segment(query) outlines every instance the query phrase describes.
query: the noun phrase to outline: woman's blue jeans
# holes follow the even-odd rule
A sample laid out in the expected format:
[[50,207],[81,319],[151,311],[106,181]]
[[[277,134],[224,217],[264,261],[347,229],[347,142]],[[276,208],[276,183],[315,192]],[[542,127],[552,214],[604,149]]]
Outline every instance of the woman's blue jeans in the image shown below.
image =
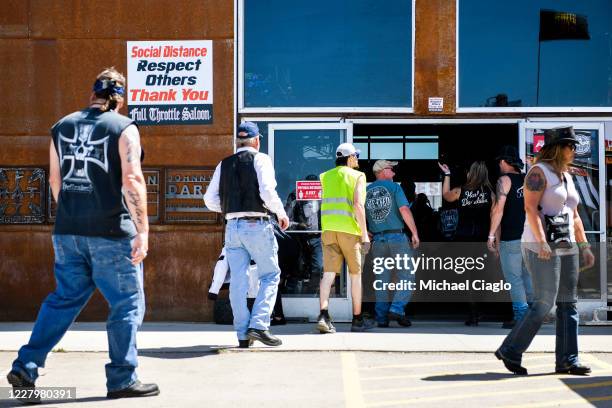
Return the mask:
[[517,323],[501,345],[499,351],[503,357],[515,363],[520,364],[524,353],[527,349],[538,331],[545,317],[556,302],[556,369],[564,369],[578,364],[578,327],[579,317],[576,305],[577,301],[577,287],[579,260],[577,255],[553,256],[547,261],[539,259],[537,253],[523,247],[523,253],[526,266],[531,274],[534,288],[534,301],[521,321]]

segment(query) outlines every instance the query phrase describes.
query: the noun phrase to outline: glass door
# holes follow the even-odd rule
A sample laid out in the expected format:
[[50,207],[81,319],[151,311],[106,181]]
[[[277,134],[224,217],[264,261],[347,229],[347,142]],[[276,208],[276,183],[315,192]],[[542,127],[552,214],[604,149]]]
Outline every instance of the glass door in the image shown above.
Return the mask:
[[521,122],[520,127],[520,153],[526,164],[527,170],[532,166],[535,157],[544,143],[544,130],[560,126],[573,126],[579,142],[577,146],[575,158],[570,170],[574,183],[580,196],[579,213],[585,228],[588,241],[592,244],[596,259],[596,263],[594,267],[587,270],[581,270],[578,286],[578,295],[581,302],[596,302],[604,306],[607,301],[607,274],[605,245],[606,239],[606,212],[605,199],[606,195],[605,170],[605,152],[604,127],[602,122],[589,123],[585,122]]
[[[276,173],[277,191],[281,199],[285,201],[285,208],[291,222],[289,229],[286,231],[288,236],[286,253],[290,253],[287,259],[283,259],[283,248],[279,248],[279,262],[287,261],[280,288],[283,298],[284,314],[289,318],[307,318],[314,321],[319,313],[319,281],[323,270],[320,223],[320,192],[319,174],[335,166],[335,153],[338,145],[345,142],[352,142],[352,124],[326,123],[271,123],[268,127],[269,142],[268,153],[272,159]],[[350,321],[352,314],[351,298],[347,286],[348,275],[345,270],[337,279],[333,289],[329,307],[330,312],[336,321]]]

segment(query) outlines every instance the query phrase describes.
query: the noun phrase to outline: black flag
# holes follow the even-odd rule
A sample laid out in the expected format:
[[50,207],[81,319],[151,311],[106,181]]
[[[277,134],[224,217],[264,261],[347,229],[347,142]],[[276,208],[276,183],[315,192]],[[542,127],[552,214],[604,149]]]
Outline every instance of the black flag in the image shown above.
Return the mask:
[[551,10],[540,10],[540,22],[539,41],[564,40],[568,39],[585,40],[589,40],[590,36],[588,32],[588,24],[586,16],[573,13],[563,12]]

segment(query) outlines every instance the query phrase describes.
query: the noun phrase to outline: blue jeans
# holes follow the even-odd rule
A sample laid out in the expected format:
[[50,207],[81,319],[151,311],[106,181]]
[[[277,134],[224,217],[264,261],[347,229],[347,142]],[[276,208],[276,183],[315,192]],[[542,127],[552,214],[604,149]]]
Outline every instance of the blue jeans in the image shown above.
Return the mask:
[[[379,233],[373,235],[371,253],[373,260],[377,258],[395,258],[398,254],[402,257],[405,255],[412,256],[412,251],[409,246],[407,238],[404,233]],[[385,323],[389,321],[387,316],[389,312],[404,316],[405,312],[404,308],[411,298],[412,292],[409,290],[396,290],[392,292],[387,290],[375,290],[376,302],[375,307],[376,321],[379,323]],[[410,273],[410,268],[402,268],[395,271],[396,282],[403,281],[414,281],[415,275]],[[393,272],[382,265],[383,271],[374,278],[385,283],[393,282]]]
[[20,349],[12,368],[34,382],[38,376],[38,367],[44,367],[47,355],[52,348],[58,343],[90,298],[97,287],[110,305],[110,311],[106,325],[108,338],[110,363],[106,364],[107,391],[116,391],[129,386],[137,380],[136,372],[137,362],[136,333],[143,320],[145,309],[142,265],[132,265],[130,260],[131,246],[131,238],[121,238],[117,239],[70,235],[52,235],[55,257],[54,270],[57,288],[43,302],[28,343]]
[[[276,299],[280,275],[280,269],[277,256],[278,246],[274,233],[273,226],[269,221],[234,219],[228,221],[226,226],[225,245],[228,263],[231,271],[230,286],[230,298],[234,319],[234,325],[239,341],[248,339],[246,331],[250,328],[268,330],[270,323],[270,316]],[[249,313],[246,300],[249,285],[248,268],[251,258],[256,262],[259,279],[259,290],[251,313]]]
[[527,249],[523,249],[526,265],[532,276],[535,293],[534,301],[521,321],[517,323],[501,345],[499,351],[505,358],[518,364],[521,363],[522,355],[527,349],[540,327],[545,317],[556,303],[556,368],[562,370],[578,363],[578,346],[577,342],[579,317],[576,306],[577,296],[578,266],[579,267],[578,255],[552,256],[549,261],[540,260],[535,252]]
[[510,241],[501,241],[499,245],[499,250],[502,269],[505,280],[511,284],[510,295],[512,302],[513,312],[515,321],[520,321],[526,313],[528,309],[528,303],[533,302],[533,289],[530,275],[523,261],[523,257],[521,251],[521,239]]

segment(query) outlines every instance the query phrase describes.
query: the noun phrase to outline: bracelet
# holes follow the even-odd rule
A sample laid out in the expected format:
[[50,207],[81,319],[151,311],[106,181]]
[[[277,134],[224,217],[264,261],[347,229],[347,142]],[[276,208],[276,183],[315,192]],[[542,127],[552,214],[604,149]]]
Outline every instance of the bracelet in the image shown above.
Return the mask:
[[488,239],[493,239],[493,240],[497,237],[494,235],[490,235],[489,234]]
[[590,249],[591,247],[590,243],[586,242],[578,242],[577,245],[579,249]]
[[448,173],[444,173],[445,178],[446,177],[449,176],[450,178],[451,174],[450,172]]

